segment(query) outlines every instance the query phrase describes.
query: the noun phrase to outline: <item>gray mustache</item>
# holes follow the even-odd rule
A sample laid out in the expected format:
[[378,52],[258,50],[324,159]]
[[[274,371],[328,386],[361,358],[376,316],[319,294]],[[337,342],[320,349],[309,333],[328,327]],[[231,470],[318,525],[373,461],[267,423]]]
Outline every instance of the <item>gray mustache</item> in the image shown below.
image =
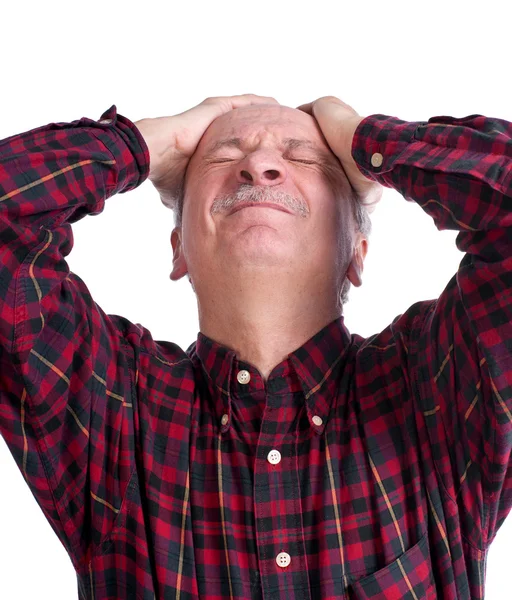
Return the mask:
[[236,193],[216,197],[212,204],[211,215],[221,212],[226,212],[236,208],[237,205],[246,202],[260,203],[270,202],[284,207],[302,217],[306,217],[309,213],[307,205],[302,198],[297,198],[291,195],[271,187],[263,186],[255,187],[247,184],[243,184]]

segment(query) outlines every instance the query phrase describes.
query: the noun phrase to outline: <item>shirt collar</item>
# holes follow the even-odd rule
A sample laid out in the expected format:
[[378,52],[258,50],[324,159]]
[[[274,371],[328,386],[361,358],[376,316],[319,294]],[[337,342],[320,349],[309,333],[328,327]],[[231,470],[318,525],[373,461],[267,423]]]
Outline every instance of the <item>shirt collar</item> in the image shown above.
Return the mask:
[[[253,365],[237,358],[235,352],[199,332],[196,341],[188,348],[187,353],[193,361],[198,363],[206,377],[204,378],[214,404],[213,408],[220,431],[224,433],[229,429],[232,416],[232,401],[238,395],[249,393],[260,393],[266,389],[267,393],[280,394],[302,391],[305,399],[307,414],[311,426],[318,434],[322,434],[328,419],[333,399],[337,394],[341,371],[346,359],[352,337],[344,324],[344,317],[340,316],[319,331],[272,370],[266,384],[258,371]],[[241,383],[238,378],[240,371],[249,371],[250,379],[248,383]]]

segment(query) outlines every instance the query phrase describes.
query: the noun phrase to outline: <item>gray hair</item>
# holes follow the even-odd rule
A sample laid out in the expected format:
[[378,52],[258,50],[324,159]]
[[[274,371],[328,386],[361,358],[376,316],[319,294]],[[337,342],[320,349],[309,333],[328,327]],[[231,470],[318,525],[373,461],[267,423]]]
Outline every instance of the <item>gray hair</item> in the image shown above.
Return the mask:
[[[350,193],[350,200],[352,208],[352,212],[356,228],[356,232],[360,232],[368,240],[372,230],[372,223],[368,211],[364,205],[360,200],[356,192]],[[183,207],[185,194],[184,177],[171,200],[167,205],[172,210],[174,215],[175,227],[182,227]],[[346,277],[340,290],[339,301],[341,307],[348,302],[349,298],[348,294],[351,287],[351,282]]]
[[[360,200],[355,190],[350,196],[350,198],[352,209],[352,213],[355,221],[356,233],[361,233],[368,240],[372,230],[372,223],[368,211],[364,205]],[[348,295],[351,285],[351,283],[348,278],[345,278],[340,294],[340,302],[341,306],[347,303],[349,299]]]

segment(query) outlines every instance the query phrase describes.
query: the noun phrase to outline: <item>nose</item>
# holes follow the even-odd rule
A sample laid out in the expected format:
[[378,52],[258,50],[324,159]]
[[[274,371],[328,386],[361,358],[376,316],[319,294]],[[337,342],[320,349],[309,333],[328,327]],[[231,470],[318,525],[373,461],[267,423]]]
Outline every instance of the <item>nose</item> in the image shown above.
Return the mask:
[[280,160],[267,151],[263,151],[251,154],[238,166],[237,175],[238,183],[251,184],[255,186],[272,186],[282,184],[286,179],[286,169]]

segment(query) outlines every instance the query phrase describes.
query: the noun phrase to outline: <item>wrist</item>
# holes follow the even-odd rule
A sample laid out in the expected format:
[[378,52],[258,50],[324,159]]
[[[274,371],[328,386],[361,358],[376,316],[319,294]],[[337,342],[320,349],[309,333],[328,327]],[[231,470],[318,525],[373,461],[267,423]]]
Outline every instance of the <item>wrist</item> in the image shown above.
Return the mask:
[[354,169],[359,171],[356,163],[352,155],[355,133],[359,125],[364,119],[365,117],[358,116],[345,121],[343,129],[342,138],[343,141],[341,145],[343,149],[343,157],[342,164],[355,173]]
[[155,153],[154,144],[151,138],[151,127],[150,118],[144,118],[134,122],[134,124],[143,138],[148,148],[150,158],[149,173],[148,178],[150,178],[154,171],[156,160]]

